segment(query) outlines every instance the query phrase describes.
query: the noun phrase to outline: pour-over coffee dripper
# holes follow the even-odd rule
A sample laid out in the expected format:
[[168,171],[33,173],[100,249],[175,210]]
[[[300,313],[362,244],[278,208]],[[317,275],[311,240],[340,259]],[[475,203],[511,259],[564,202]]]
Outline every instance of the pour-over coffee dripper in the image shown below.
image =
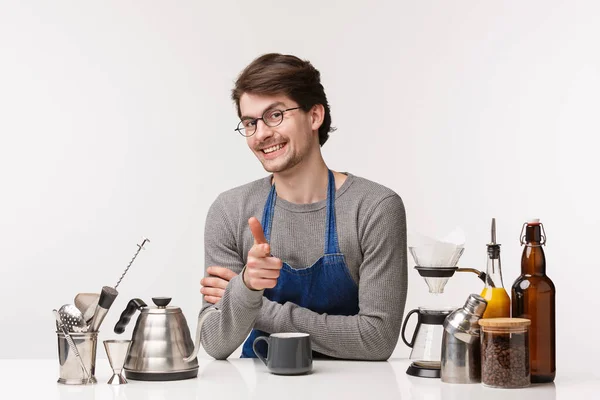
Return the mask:
[[424,279],[428,286],[430,293],[437,294],[443,293],[445,285],[455,272],[474,272],[485,284],[486,280],[486,273],[472,268],[460,268],[456,266],[464,251],[464,247],[458,247],[442,249],[439,246],[427,245],[416,247],[409,247],[409,250],[416,264],[414,267]]

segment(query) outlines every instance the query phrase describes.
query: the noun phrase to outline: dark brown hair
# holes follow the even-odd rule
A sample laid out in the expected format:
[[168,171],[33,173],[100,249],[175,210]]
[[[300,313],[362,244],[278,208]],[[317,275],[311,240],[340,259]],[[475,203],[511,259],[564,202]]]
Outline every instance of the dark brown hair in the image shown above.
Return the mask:
[[272,53],[260,56],[256,59],[243,70],[236,81],[232,94],[232,98],[236,105],[238,114],[241,118],[240,103],[240,98],[245,93],[261,95],[285,95],[297,103],[306,113],[316,104],[323,105],[325,114],[323,122],[319,129],[319,142],[321,146],[327,141],[330,132],[335,130],[331,125],[330,108],[322,85],[320,81],[320,72],[308,61],[304,61],[295,56]]

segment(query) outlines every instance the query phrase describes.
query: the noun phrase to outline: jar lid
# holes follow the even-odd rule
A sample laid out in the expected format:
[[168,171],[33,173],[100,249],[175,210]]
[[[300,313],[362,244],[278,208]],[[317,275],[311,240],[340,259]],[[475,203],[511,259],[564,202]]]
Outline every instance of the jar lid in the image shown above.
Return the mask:
[[487,318],[485,319],[479,319],[478,324],[483,327],[502,327],[500,328],[525,327],[531,325],[531,320],[522,318]]

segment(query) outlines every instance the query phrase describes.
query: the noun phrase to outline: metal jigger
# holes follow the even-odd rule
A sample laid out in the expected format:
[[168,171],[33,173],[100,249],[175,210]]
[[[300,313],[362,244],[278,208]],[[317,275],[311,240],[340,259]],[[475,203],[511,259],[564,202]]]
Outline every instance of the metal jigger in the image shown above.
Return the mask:
[[114,385],[127,384],[128,382],[122,374],[123,367],[131,344],[131,340],[107,340],[103,341],[110,365],[114,373],[107,383]]

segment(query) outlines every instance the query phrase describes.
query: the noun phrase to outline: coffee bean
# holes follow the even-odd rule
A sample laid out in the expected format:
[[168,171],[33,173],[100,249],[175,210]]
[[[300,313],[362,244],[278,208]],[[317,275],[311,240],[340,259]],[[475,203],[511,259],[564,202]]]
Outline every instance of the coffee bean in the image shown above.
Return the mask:
[[514,333],[483,332],[481,338],[482,374],[482,383],[488,386],[507,388],[511,388],[524,387],[530,385],[530,374],[528,344],[528,332]]

